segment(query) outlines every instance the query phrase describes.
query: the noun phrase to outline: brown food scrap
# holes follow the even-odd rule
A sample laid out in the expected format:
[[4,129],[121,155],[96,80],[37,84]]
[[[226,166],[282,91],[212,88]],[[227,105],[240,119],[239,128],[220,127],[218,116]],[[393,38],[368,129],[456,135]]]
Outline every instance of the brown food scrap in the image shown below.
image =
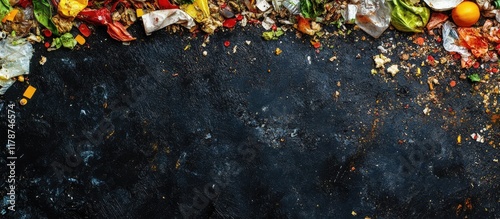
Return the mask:
[[458,216],[462,210],[463,208],[462,204],[458,204],[457,208],[456,209],[456,215]]
[[73,25],[73,21],[71,19],[63,18],[58,14],[53,17],[52,16],[52,21],[53,21],[57,28],[59,33],[64,33],[68,32],[72,29]]
[[467,210],[472,210],[473,207],[471,202],[471,198],[467,198],[465,201],[465,206]]

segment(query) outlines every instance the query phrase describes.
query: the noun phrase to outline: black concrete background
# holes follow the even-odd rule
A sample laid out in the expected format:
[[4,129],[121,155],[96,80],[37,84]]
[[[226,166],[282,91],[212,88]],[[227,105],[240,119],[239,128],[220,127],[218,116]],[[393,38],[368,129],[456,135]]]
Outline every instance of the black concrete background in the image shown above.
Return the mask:
[[[322,42],[326,45],[318,54],[311,46],[308,37],[297,38],[292,30],[277,41],[261,40],[261,28],[250,27],[221,32],[212,35],[206,47],[202,47],[203,35],[193,36],[186,32],[171,35],[161,30],[146,38],[139,24],[130,31],[140,39],[126,46],[109,38],[101,27],[87,40],[88,45],[71,51],[64,49],[48,52],[37,43],[28,81],[38,90],[25,107],[17,104],[27,84],[16,83],[3,98],[5,103],[16,102],[17,127],[16,131],[18,188],[15,213],[4,211],[0,218],[319,218],[465,218],[499,218],[499,165],[491,160],[499,157],[499,151],[490,146],[465,139],[471,133],[479,132],[489,120],[481,104],[482,98],[472,91],[470,82],[460,81],[454,90],[446,90],[444,85],[437,88],[441,108],[431,103],[418,104],[417,97],[429,91],[425,81],[429,67],[422,67],[423,78],[407,77],[402,72],[393,79],[389,76],[371,75],[370,70],[374,67],[372,56],[378,54],[377,46],[394,38],[394,42],[410,42],[407,35],[389,31],[376,41],[358,30],[346,37],[338,36]],[[1,113],[2,133],[6,133],[7,116],[4,103]],[[454,67],[448,77],[457,80],[461,70]],[[432,109],[430,117],[421,113],[426,104]],[[42,54],[48,58],[44,66],[37,63]],[[466,211],[465,202],[469,198],[473,208]],[[456,139],[460,133],[465,140],[457,146]],[[283,49],[283,54],[274,55],[275,48]],[[334,53],[339,58],[332,62],[328,60]],[[226,39],[232,43],[228,48],[223,45]],[[367,36],[367,41],[359,40],[360,36]],[[465,207],[456,213],[459,204]],[[6,161],[2,155],[2,167]]]

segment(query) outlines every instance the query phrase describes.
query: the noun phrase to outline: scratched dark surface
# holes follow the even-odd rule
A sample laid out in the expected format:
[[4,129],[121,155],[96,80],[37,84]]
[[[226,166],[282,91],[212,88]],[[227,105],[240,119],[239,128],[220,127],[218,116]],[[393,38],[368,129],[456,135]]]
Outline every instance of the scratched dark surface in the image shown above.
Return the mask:
[[[126,46],[109,38],[101,28],[87,40],[89,47],[81,47],[73,51],[62,49],[50,53],[36,44],[29,81],[38,91],[25,107],[17,107],[17,154],[22,157],[17,161],[18,185],[15,214],[6,210],[7,202],[2,202],[2,218],[340,218],[500,218],[499,164],[491,161],[500,153],[488,145],[469,140],[457,146],[456,139],[460,133],[464,138],[484,127],[489,119],[481,105],[481,96],[471,94],[471,83],[463,81],[450,91],[441,86],[436,89],[442,105],[454,111],[442,110],[431,103],[420,105],[416,100],[419,95],[428,92],[428,85],[419,83],[429,75],[423,70],[423,79],[409,78],[399,73],[393,80],[388,76],[372,76],[369,71],[374,67],[372,56],[379,54],[377,46],[395,36],[394,41],[407,41],[408,35],[396,35],[389,31],[379,39],[353,40],[365,34],[358,30],[350,36],[329,40],[333,48],[326,47],[317,53],[311,46],[307,37],[299,40],[293,31],[276,41],[264,41],[259,37],[263,29],[247,28],[215,33],[204,48],[202,34],[193,39],[187,32],[171,35],[160,30],[147,38],[137,24],[131,32],[140,39]],[[7,102],[19,100],[27,84],[16,83],[2,99]],[[0,116],[3,131],[6,124],[5,104]],[[430,117],[421,113],[426,104],[432,109]],[[48,57],[44,66],[37,63],[41,55]],[[328,59],[335,53],[339,58],[331,63]],[[455,69],[451,78],[457,79],[460,70]],[[283,50],[282,55],[273,54],[277,47]],[[467,198],[472,205],[472,209],[465,208]],[[232,43],[228,48],[223,45],[226,39]],[[4,167],[6,155],[0,159]]]

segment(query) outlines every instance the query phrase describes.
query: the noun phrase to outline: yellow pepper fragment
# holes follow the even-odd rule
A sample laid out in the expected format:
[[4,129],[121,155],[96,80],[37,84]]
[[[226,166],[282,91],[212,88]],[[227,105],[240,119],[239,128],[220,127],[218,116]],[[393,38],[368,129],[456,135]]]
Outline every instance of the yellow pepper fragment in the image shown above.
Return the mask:
[[78,44],[82,45],[85,44],[86,41],[84,37],[79,34],[75,37],[75,39],[78,43]]
[[142,17],[140,16],[144,15],[144,11],[141,9],[136,9],[136,16],[138,17]]
[[30,85],[29,85],[27,89],[25,91],[23,95],[25,97],[29,99],[31,99],[31,97],[32,97],[36,90],[36,88]]
[[461,144],[461,135],[458,135],[457,140],[457,144]]
[[88,0],[62,0],[59,2],[58,9],[58,13],[62,16],[69,18],[75,18],[79,12],[86,8],[88,4]]
[[2,20],[2,22],[11,21],[13,21],[15,17],[19,11],[18,9],[14,9],[10,11]]

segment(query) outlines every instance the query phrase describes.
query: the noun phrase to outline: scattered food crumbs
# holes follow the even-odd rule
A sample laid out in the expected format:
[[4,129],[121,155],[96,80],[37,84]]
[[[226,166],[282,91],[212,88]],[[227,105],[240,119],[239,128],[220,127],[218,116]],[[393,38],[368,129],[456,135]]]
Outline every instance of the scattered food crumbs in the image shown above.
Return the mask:
[[233,48],[233,52],[232,50],[233,54],[237,52],[237,48],[238,48],[236,44]]
[[498,163],[500,161],[497,159],[493,159],[493,163],[494,162]]
[[22,82],[26,81],[25,80],[24,76],[22,75],[21,75],[17,77],[17,81]]
[[453,80],[451,81],[450,82],[450,87],[455,87],[456,86],[456,82],[457,81]]
[[457,144],[461,144],[461,136],[460,133],[457,137]]
[[382,54],[378,55],[373,56],[374,61],[376,65],[375,68],[383,68],[385,64],[391,61],[391,59],[387,57]]
[[388,71],[392,76],[393,77],[399,72],[398,65],[392,65],[387,69],[387,73]]
[[484,143],[485,140],[484,137],[477,133],[473,133],[472,135],[471,133],[471,138],[476,141],[482,143]]
[[45,56],[41,56],[41,58],[39,62],[40,65],[44,65],[46,63],[47,59]]
[[251,41],[247,40],[245,42],[246,45],[250,45],[251,43]]
[[337,56],[331,56],[333,57],[329,58],[329,61],[332,62],[336,60],[337,58]]
[[21,106],[22,105],[23,106],[27,104],[28,100],[26,98],[22,98],[19,102]]
[[276,48],[275,50],[275,54],[278,55],[279,55],[283,52],[282,51],[280,48]]
[[357,213],[354,211],[351,212],[352,216],[357,216]]
[[202,52],[203,56],[207,56],[208,54],[208,52],[206,51],[204,51]]
[[426,106],[423,111],[424,115],[430,115],[431,109],[427,106]]

